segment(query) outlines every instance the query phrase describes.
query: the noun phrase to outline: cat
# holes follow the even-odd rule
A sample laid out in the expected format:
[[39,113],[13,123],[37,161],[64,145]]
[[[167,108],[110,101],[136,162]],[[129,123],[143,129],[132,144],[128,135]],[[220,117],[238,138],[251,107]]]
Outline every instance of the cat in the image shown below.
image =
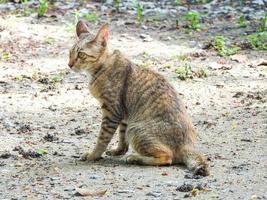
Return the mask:
[[[109,31],[107,24],[103,25],[96,35],[92,34],[84,21],[79,21],[76,26],[76,31],[78,38],[77,42],[70,51],[68,66],[75,71],[85,71],[90,78],[89,83],[89,88],[90,92],[98,101],[101,107],[102,113],[102,118],[101,129],[98,137],[96,146],[92,152],[88,152],[82,155],[81,159],[85,161],[92,161],[100,159],[105,150],[107,155],[113,156],[124,155],[128,150],[129,143],[137,153],[125,156],[126,163],[145,165],[153,165],[157,166],[183,163],[195,174],[205,176],[209,175],[208,164],[207,159],[200,153],[194,149],[195,135],[195,131],[192,123],[181,100],[179,99],[175,90],[167,81],[163,76],[151,70],[139,67],[130,62],[120,51],[116,50],[110,52],[108,48]],[[117,149],[106,151],[107,147],[119,126],[119,141]]]

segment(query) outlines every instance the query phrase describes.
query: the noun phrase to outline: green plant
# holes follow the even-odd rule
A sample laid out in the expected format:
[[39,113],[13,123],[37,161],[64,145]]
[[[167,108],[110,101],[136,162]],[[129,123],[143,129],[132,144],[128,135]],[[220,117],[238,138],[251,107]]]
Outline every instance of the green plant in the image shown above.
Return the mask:
[[48,8],[48,4],[47,0],[39,0],[39,6],[37,11],[38,13],[38,17],[40,17],[44,16]]
[[99,20],[99,16],[93,13],[82,13],[76,10],[73,12],[73,13],[75,20],[75,24],[78,22],[79,18],[85,18],[87,21],[94,22]]
[[185,19],[189,21],[189,25],[188,25],[190,29],[197,30],[198,32],[201,28],[200,21],[200,14],[197,12],[190,11],[184,16],[184,20]]
[[117,12],[119,11],[119,7],[120,7],[121,0],[114,0],[113,2]]
[[7,52],[2,52],[1,59],[1,60],[5,61],[9,59],[9,53]]
[[80,16],[84,18],[88,21],[93,22],[94,22],[99,20],[99,16],[93,13],[85,13]]
[[74,16],[74,21],[73,23],[69,23],[65,26],[64,30],[67,32],[75,32],[76,29],[76,25],[79,20],[79,18],[85,18],[87,21],[94,22],[98,21],[100,19],[99,16],[93,13],[82,13],[77,10],[75,10],[72,12],[73,18]]
[[246,20],[244,15],[243,15],[239,17],[238,23],[239,27],[244,28],[246,28],[247,27]]
[[193,76],[193,73],[191,67],[189,64],[185,64],[184,66],[179,66],[181,67],[176,68],[175,72],[178,76],[178,78],[182,80],[186,80],[188,78],[193,78],[192,74]]
[[143,11],[143,7],[140,3],[139,0],[138,0],[136,4],[137,14],[137,19],[140,24],[142,22],[144,18]]
[[62,77],[58,74],[54,75],[53,74],[50,78],[50,82],[54,83],[61,82],[62,81]]
[[249,44],[253,49],[258,50],[267,50],[267,31],[263,32],[257,33],[253,33],[247,36],[247,37]]
[[214,40],[214,45],[213,45],[215,50],[218,52],[218,55],[223,56],[227,56],[232,55],[237,53],[240,49],[239,47],[228,47],[226,46],[227,38],[223,36],[216,36]]
[[261,32],[267,31],[267,13],[266,11],[264,18],[261,20],[260,25],[258,31]]

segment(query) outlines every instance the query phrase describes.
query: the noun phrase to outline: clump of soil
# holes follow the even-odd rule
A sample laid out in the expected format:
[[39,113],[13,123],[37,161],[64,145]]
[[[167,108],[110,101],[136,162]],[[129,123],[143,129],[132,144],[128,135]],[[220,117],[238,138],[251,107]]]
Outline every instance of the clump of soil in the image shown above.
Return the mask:
[[12,155],[12,154],[8,152],[5,152],[1,154],[0,157],[2,159],[7,159],[11,157]]
[[30,158],[37,158],[41,157],[41,154],[39,154],[36,152],[31,150],[25,151],[22,147],[18,146],[14,148],[14,151],[18,151],[19,154],[23,156],[23,158],[29,159]]
[[194,189],[192,188],[194,188],[192,184],[188,184],[184,183],[184,184],[180,186],[175,190],[182,192],[188,192],[192,190]]
[[42,138],[46,141],[51,142],[58,140],[59,138],[54,135],[48,133]]

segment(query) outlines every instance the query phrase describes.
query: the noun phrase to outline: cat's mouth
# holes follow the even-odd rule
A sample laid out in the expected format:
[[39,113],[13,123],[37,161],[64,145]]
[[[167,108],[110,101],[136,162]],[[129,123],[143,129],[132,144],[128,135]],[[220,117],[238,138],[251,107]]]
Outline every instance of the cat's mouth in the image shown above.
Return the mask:
[[74,66],[76,65],[72,65],[70,66],[69,64],[70,69],[75,72],[79,72],[81,70],[78,68]]

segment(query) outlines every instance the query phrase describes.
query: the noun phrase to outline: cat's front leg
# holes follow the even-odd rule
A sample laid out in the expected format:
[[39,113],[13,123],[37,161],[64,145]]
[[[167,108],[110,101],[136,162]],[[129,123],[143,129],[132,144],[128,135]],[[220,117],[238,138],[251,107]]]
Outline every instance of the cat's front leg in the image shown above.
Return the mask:
[[102,120],[100,133],[99,134],[97,141],[97,143],[93,151],[91,152],[84,153],[81,158],[81,160],[86,161],[100,160],[101,156],[106,149],[114,134],[119,124],[119,121],[114,118],[116,117],[108,116],[104,116]]
[[118,147],[115,149],[113,149],[106,151],[106,154],[110,156],[117,156],[126,154],[127,150],[128,152],[128,148],[129,144],[126,141],[125,137],[126,135],[127,123],[124,121],[122,121],[119,126],[119,140]]

